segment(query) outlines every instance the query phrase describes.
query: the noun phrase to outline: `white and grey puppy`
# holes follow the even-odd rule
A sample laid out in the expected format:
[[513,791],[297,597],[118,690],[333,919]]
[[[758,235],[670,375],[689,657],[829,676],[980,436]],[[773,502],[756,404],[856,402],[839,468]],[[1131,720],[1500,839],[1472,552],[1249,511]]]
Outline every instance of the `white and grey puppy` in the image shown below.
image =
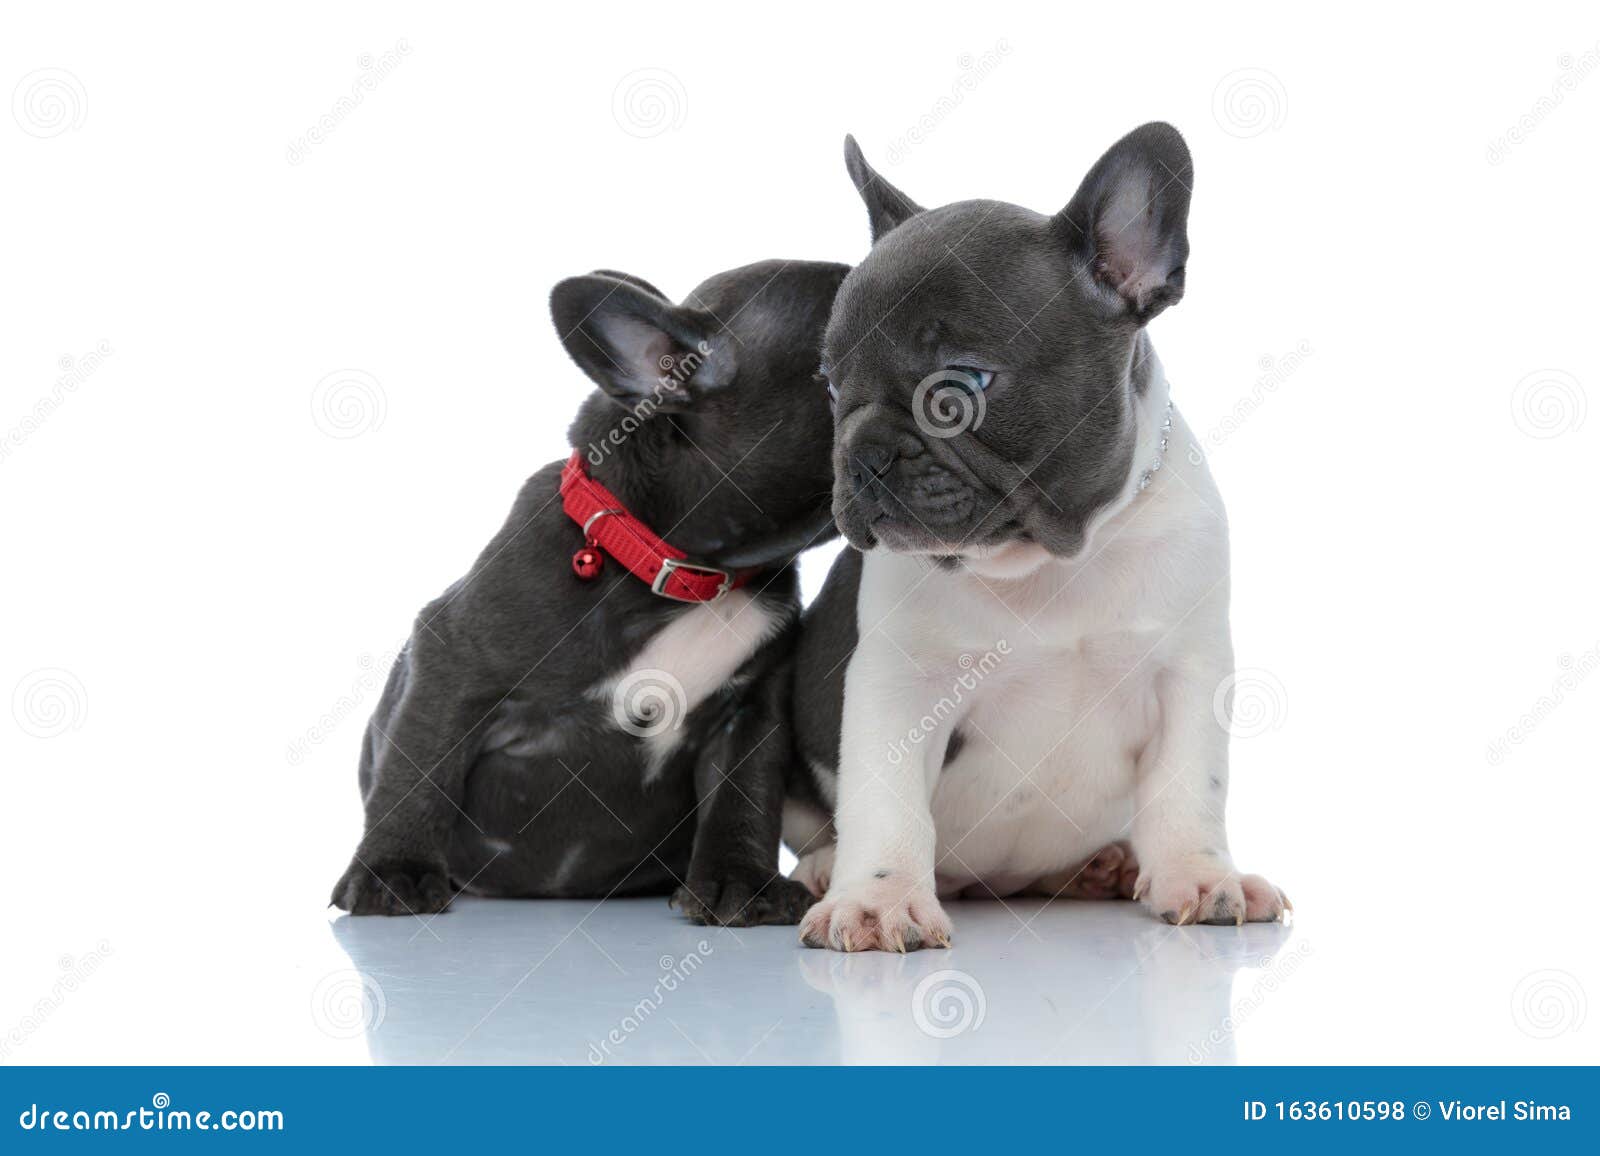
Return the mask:
[[1093,167],[1067,207],[1050,217],[999,201],[967,201],[925,211],[875,173],[847,139],[846,162],[869,211],[875,245],[840,288],[825,337],[823,370],[836,403],[834,514],[850,543],[805,622],[796,669],[796,737],[813,781],[791,791],[785,838],[807,851],[796,875],[825,896],[801,922],[804,943],[848,950],[944,945],[953,933],[940,896],[1069,891],[1085,868],[1171,923],[1276,921],[1289,904],[1268,880],[1237,871],[1224,826],[1229,734],[1216,704],[1232,674],[1227,526],[1217,490],[1184,425],[1144,326],[1183,294],[1193,162],[1173,127],[1150,123],[1117,142]]

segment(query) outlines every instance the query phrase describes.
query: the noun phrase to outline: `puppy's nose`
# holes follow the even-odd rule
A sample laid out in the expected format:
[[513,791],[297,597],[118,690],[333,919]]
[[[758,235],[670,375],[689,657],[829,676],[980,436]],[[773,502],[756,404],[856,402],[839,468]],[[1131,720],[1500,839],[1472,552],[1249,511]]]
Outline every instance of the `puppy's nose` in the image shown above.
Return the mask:
[[859,443],[850,450],[848,464],[852,479],[856,486],[860,487],[883,477],[892,465],[897,455],[897,447],[874,442]]

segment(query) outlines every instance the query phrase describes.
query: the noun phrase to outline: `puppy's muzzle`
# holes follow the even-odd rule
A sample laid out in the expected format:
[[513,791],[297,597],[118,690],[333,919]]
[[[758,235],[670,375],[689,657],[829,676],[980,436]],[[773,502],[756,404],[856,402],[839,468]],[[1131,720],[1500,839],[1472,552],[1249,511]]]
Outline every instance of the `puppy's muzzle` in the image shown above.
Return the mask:
[[971,517],[974,497],[969,486],[938,460],[914,437],[891,430],[864,430],[849,444],[845,456],[845,467],[856,502],[869,523],[882,519],[894,523],[903,523],[931,533],[961,525]]
[[853,489],[859,497],[881,502],[888,496],[888,489],[883,480],[893,467],[900,454],[898,446],[879,440],[861,439],[850,448],[847,457],[847,467]]

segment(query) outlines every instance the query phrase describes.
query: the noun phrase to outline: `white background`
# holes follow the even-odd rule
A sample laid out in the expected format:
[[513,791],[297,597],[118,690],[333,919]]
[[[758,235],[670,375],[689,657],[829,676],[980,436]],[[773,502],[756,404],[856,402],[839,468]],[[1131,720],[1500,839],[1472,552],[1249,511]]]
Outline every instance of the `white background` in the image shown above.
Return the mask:
[[530,471],[565,453],[564,427],[588,387],[552,333],[545,295],[558,278],[605,265],[636,272],[678,297],[710,272],[770,256],[857,261],[867,248],[865,215],[839,160],[849,130],[884,173],[925,204],[985,195],[1055,211],[1102,149],[1138,122],[1166,118],[1186,133],[1196,164],[1187,298],[1152,327],[1181,409],[1207,445],[1234,527],[1234,638],[1260,723],[1237,741],[1229,823],[1238,860],[1288,889],[1313,956],[1239,1032],[1241,1060],[1596,1062],[1595,854],[1600,703],[1595,390],[1600,27],[1591,5],[1522,5],[1493,25],[1381,7],[1319,21],[1267,4],[1224,18],[1171,8],[846,5],[455,9],[299,3],[240,17],[206,6],[43,5],[7,11],[0,37],[0,169],[5,175],[0,231],[0,507],[6,527],[0,679],[7,920],[0,1031],[23,1022],[72,959],[109,946],[99,970],[8,1050],[6,1061],[329,1059],[361,1046],[300,1039],[308,990],[337,959],[321,908],[359,833],[355,754],[387,660],[419,607],[466,568]]

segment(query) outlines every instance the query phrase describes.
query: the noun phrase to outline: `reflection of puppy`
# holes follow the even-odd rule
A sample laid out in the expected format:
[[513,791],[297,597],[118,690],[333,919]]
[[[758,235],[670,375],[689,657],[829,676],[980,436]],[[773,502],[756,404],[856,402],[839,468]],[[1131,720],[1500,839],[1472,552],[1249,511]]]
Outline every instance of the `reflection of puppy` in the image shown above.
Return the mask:
[[828,526],[830,416],[812,377],[827,309],[846,268],[835,264],[770,261],[714,276],[679,307],[639,279],[606,273],[564,280],[551,295],[553,317],[571,356],[600,387],[584,404],[569,433],[580,452],[536,472],[471,572],[423,611],[393,670],[368,730],[360,765],[366,832],[331,901],[357,914],[442,911],[457,887],[485,895],[594,897],[672,893],[693,919],[730,924],[795,922],[809,900],[803,888],[775,875],[783,782],[789,751],[783,679],[758,677],[787,654],[799,608],[794,556]]
[[[372,1060],[380,1064],[498,1063],[596,1065],[715,1063],[829,1062],[838,1052],[831,1013],[785,958],[858,960],[889,957],[839,956],[789,950],[782,935],[761,939],[657,917],[657,900],[500,902],[467,897],[456,900],[441,936],[393,921],[341,916],[327,925],[353,970],[335,970],[317,981],[313,1005],[323,1024],[342,1036],[363,1025]],[[730,1001],[729,993],[746,983],[757,955],[762,958],[761,998]],[[927,953],[904,962],[936,959]]]
[[[1008,943],[1005,949],[966,959],[964,948],[952,954],[799,953],[799,965],[807,983],[832,999],[839,1032],[838,1062],[850,1064],[1128,1063],[1159,1064],[1234,1062],[1234,1029],[1288,978],[1310,952],[1309,944],[1279,956],[1293,932],[1279,925],[1256,925],[1222,936],[1131,921],[1129,910],[1103,906],[1057,919],[1027,900],[1012,904],[962,904],[963,942]],[[1234,1002],[1234,976],[1244,968],[1271,968]],[[1018,919],[1029,921],[1029,932],[1018,931]],[[1094,951],[1071,950],[1089,941]]]
[[[1100,158],[1068,205],[1050,218],[1004,202],[966,201],[925,212],[874,172],[849,140],[846,161],[870,214],[875,246],[841,286],[824,339],[824,367],[836,405],[834,512],[850,544],[806,621],[795,679],[800,750],[817,777],[815,802],[836,803],[837,852],[826,897],[802,922],[803,939],[816,947],[905,949],[947,943],[952,929],[936,894],[1022,892],[1128,833],[1139,868],[1137,890],[1152,911],[1172,923],[1278,920],[1285,900],[1267,880],[1235,871],[1224,830],[1228,732],[1220,711],[1231,673],[1226,522],[1206,466],[1168,448],[1189,443],[1144,325],[1183,294],[1192,167],[1186,144],[1172,127],[1153,123],[1131,133]],[[826,815],[797,806],[785,817],[792,841],[805,842]]]

